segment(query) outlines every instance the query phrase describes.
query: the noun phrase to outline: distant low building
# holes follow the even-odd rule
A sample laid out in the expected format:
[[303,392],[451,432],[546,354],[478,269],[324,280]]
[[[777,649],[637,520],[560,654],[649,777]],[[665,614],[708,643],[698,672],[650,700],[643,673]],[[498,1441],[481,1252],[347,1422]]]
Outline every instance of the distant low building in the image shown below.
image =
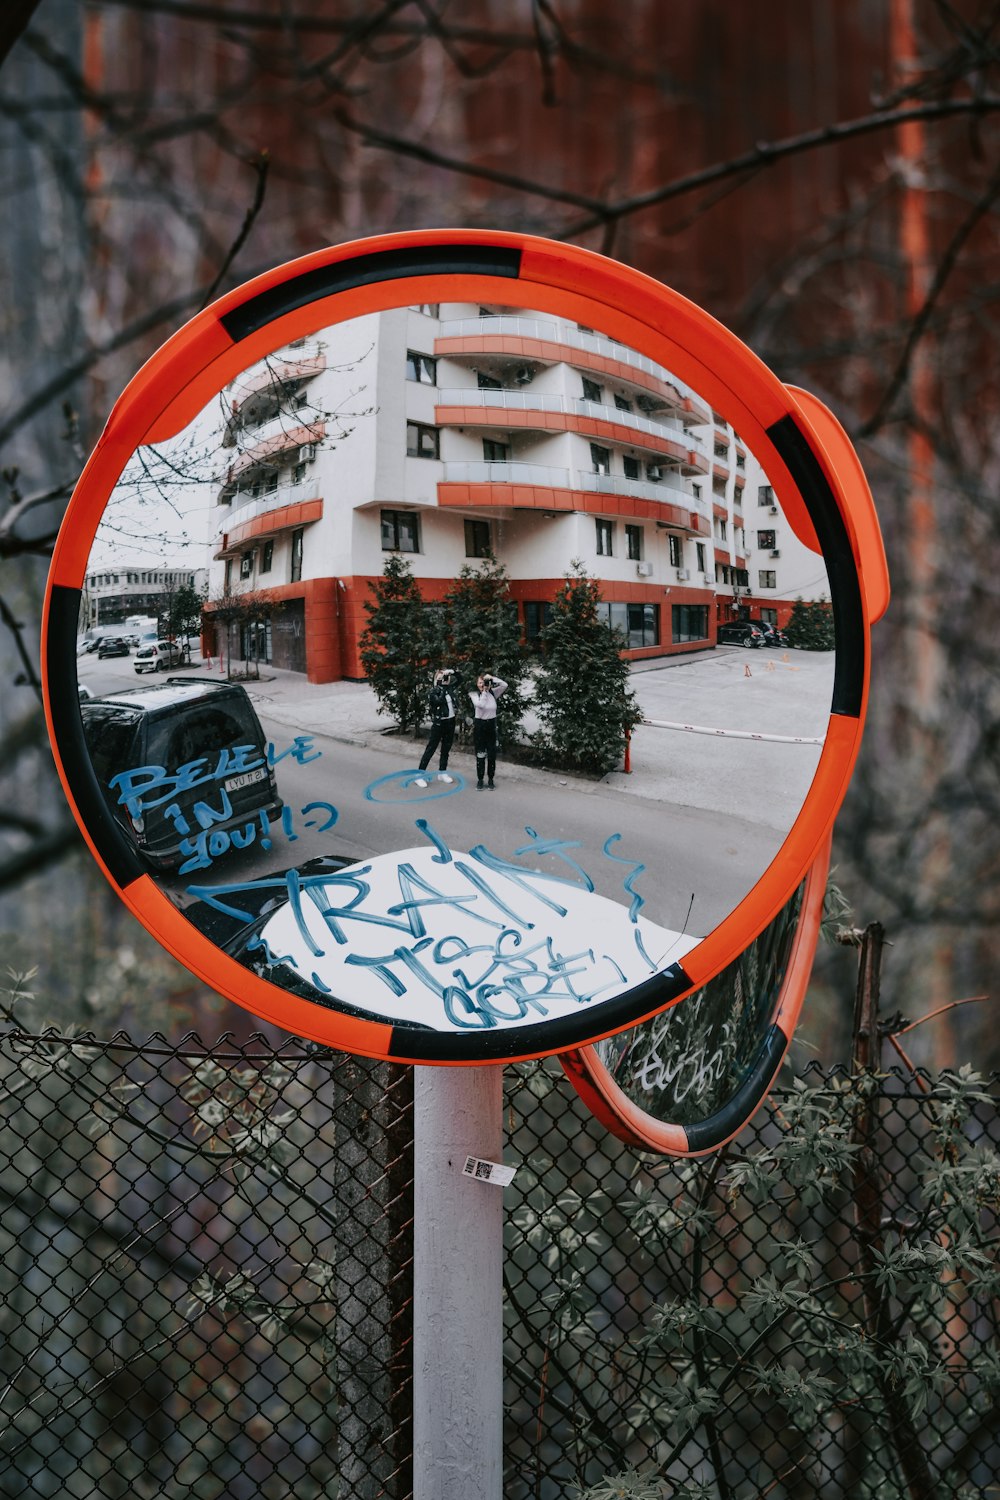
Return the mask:
[[125,625],[130,616],[160,617],[169,606],[170,596],[182,587],[189,587],[202,597],[208,592],[209,568],[149,568],[116,566],[89,571],[85,579],[81,600],[81,631],[92,631],[102,626]]

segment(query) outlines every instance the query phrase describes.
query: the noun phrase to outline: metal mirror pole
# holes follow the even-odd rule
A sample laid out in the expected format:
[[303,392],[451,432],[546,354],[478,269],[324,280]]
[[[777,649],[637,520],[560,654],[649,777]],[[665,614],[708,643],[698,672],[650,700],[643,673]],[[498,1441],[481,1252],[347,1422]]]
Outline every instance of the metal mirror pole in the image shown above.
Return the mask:
[[502,1500],[502,1272],[503,1188],[462,1173],[468,1157],[500,1163],[503,1145],[503,1071],[500,1066],[458,1067],[418,1066],[414,1074],[415,1175],[414,1180],[414,1369],[413,1500]]

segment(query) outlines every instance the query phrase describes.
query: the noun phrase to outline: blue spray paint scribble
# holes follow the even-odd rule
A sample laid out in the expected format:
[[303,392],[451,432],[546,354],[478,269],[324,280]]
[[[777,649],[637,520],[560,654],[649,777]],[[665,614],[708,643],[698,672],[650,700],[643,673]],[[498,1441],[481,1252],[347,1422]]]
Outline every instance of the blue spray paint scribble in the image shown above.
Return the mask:
[[[462,791],[465,786],[464,778],[456,772],[451,785],[434,782],[427,786],[427,773],[415,768],[387,774],[370,783],[364,790],[364,799],[376,803],[416,803],[429,800],[439,800]],[[393,787],[406,794],[398,797],[384,797],[376,795],[378,791]],[[411,788],[415,788],[419,780],[424,782],[415,795],[411,793]]]
[[645,898],[634,889],[633,882],[638,876],[645,872],[646,866],[642,863],[624,858],[611,852],[610,846],[619,841],[622,837],[620,833],[616,833],[609,836],[602,847],[604,855],[617,863],[629,864],[632,868],[630,872],[623,881],[624,890],[632,897],[629,912],[630,921],[636,922],[638,914],[645,902]]

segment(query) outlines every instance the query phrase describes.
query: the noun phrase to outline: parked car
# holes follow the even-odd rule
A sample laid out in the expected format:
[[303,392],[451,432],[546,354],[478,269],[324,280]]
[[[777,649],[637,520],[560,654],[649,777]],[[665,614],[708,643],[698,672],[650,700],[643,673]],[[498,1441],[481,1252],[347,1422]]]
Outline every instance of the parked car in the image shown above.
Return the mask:
[[131,649],[127,639],[123,636],[106,636],[101,641],[97,649],[97,655],[99,659],[110,657],[129,656]]
[[770,647],[788,647],[789,643],[787,636],[770,622],[756,620],[751,622],[759,628],[764,638],[763,645]]
[[749,648],[758,648],[764,645],[764,637],[759,625],[748,621],[739,621],[721,624],[717,627],[717,640],[719,644],[740,645]]
[[[154,868],[174,868],[188,857],[185,839],[202,831],[194,808],[200,801],[213,811],[212,831],[242,827],[261,812],[278,817],[282,806],[273,769],[267,762],[267,741],[251,700],[241,685],[186,678],[87,699],[80,704],[85,739],[95,772],[112,814],[124,833]],[[171,787],[170,780],[181,767],[189,768],[203,758],[202,776],[187,778],[190,784]],[[149,778],[135,776],[128,786],[112,778],[150,767]],[[225,775],[226,750],[233,765],[233,774]],[[120,799],[131,790],[132,808]]]
[[158,640],[146,644],[140,645],[136,651],[133,665],[137,674],[146,671],[157,672],[177,666],[183,662],[184,656],[183,650],[172,641]]

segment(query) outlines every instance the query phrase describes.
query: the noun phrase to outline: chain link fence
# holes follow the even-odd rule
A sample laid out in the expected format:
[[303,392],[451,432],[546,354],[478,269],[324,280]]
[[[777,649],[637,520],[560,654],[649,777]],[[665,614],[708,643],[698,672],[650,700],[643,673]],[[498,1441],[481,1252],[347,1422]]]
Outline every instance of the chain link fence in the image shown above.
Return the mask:
[[[555,1500],[580,1493],[695,1499],[1000,1495],[1000,1356],[996,1238],[1000,1169],[995,1084],[971,1076],[808,1074],[780,1091],[724,1153],[691,1164],[661,1160],[619,1144],[594,1122],[551,1060],[506,1070],[507,1159],[518,1171],[506,1193],[505,1500]],[[0,1038],[0,1495],[251,1500],[407,1498],[411,1495],[412,1070],[325,1053],[300,1042],[203,1045],[9,1033]]]

